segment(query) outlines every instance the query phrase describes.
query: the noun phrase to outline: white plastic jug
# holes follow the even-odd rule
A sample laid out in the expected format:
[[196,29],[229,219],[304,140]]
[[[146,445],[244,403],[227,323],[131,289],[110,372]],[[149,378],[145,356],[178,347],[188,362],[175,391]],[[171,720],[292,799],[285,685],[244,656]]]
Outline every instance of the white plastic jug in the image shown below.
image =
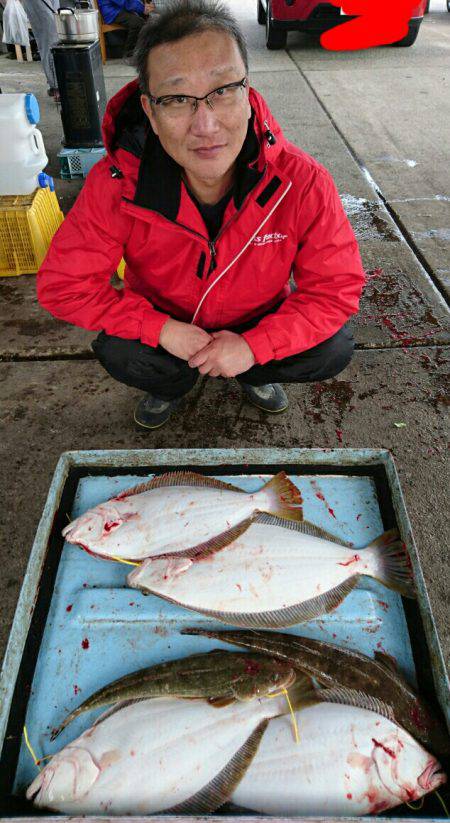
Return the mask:
[[30,194],[39,186],[38,175],[48,163],[47,157],[41,132],[35,127],[40,118],[38,101],[34,95],[29,93],[19,94],[0,94],[0,195],[13,195]]

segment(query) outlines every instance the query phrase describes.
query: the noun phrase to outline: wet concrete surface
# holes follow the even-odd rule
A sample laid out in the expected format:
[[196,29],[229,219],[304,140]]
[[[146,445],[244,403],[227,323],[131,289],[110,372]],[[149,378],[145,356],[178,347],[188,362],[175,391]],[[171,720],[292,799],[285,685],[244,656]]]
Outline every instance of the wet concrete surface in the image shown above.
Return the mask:
[[444,267],[448,269],[450,265],[450,194],[446,196],[437,194],[434,198],[425,196],[417,198],[393,199],[391,203],[403,225],[408,227],[413,241],[420,250],[430,267],[436,280],[448,300],[450,296],[450,285]]
[[360,311],[353,321],[358,345],[365,347],[404,347],[437,343],[448,344],[450,327],[447,306],[436,293],[417,263],[411,256],[409,249],[403,242],[398,244],[389,244],[381,242],[361,242],[360,247],[367,280],[361,302]]
[[[373,211],[369,210],[366,214],[350,215],[360,246],[367,279],[359,313],[351,320],[358,347],[369,348],[446,344],[450,343],[450,325],[446,308],[430,286],[408,249],[392,231],[384,217],[377,215],[375,221]],[[24,276],[16,278],[0,278],[0,300],[7,311],[7,316],[0,329],[0,360],[26,360],[68,357],[92,357],[91,342],[96,334],[56,320],[38,304],[35,297],[35,276]],[[376,242],[369,240],[374,234],[379,236]]]
[[[252,65],[258,69],[252,72],[252,82],[264,95],[283,128],[287,137],[311,153],[331,171],[359,242],[368,280],[360,314],[353,320],[357,345],[372,347],[427,343],[445,343],[449,341],[448,313],[425,272],[401,237],[399,230],[361,172],[359,167],[308,86],[297,70],[280,68],[272,73],[261,71],[263,56],[259,47],[251,51]],[[34,302],[34,283],[30,277],[4,278],[0,285],[0,297],[6,300],[10,313],[0,332],[0,359],[29,359],[34,357],[91,356],[90,342],[94,334],[54,320]],[[60,170],[56,155],[60,148],[61,132],[58,108],[44,93],[44,82],[38,66],[34,63],[28,71],[41,105],[44,136],[50,161],[49,172],[57,175]],[[108,95],[114,94],[134,73],[118,61],[107,63],[106,80]],[[64,181],[58,179],[56,186],[61,207],[66,214],[82,186],[82,180]],[[19,90],[18,72],[5,75],[13,90]],[[436,239],[432,238],[428,245],[433,251],[436,247]],[[10,60],[0,59],[0,72]],[[249,33],[248,19],[243,28]],[[267,59],[272,62],[272,53],[268,53]],[[440,272],[435,279],[442,281]]]
[[29,359],[66,355],[71,356],[79,355],[86,356],[90,351],[90,340],[96,335],[58,320],[39,306],[36,297],[36,279],[34,275],[25,276],[0,278],[0,301],[7,316],[2,322],[0,333],[0,359],[7,360],[16,358]]
[[[131,410],[140,393],[114,383],[95,362],[76,359],[90,356],[91,333],[58,322],[36,306],[34,277],[0,279],[3,324],[0,330],[0,357],[25,359],[30,362],[0,362],[3,403],[1,449],[4,458],[0,475],[4,492],[0,556],[5,572],[1,582],[0,659],[4,649],[34,535],[58,456],[67,449],[166,447],[302,446],[385,447],[394,454],[422,563],[440,637],[448,661],[450,655],[446,510],[449,480],[445,459],[448,362],[448,311],[425,270],[402,238],[351,151],[364,161],[418,247],[440,286],[450,280],[449,255],[445,256],[447,201],[432,199],[450,192],[448,148],[438,137],[447,103],[444,93],[448,77],[448,45],[441,21],[430,15],[414,49],[379,49],[350,55],[325,52],[302,35],[289,35],[290,52],[267,52],[262,28],[256,25],[254,3],[229,3],[240,20],[250,46],[251,81],[264,95],[288,137],[330,168],[359,241],[368,280],[358,317],[353,322],[359,347],[351,366],[334,381],[288,388],[291,404],[287,414],[272,418],[244,404],[236,383],[201,379],[170,426],[151,434],[134,429]],[[57,154],[62,138],[58,109],[47,94],[40,64],[19,65],[0,56],[0,85],[4,91],[34,91],[39,97],[45,143],[50,160],[48,172],[58,176]],[[104,72],[109,97],[134,75],[119,61],[108,61]],[[57,180],[57,194],[64,212],[68,211],[83,183]],[[427,115],[418,103],[429,100]]]
[[[434,270],[448,269],[450,215],[448,197],[450,190],[450,146],[443,124],[450,121],[450,40],[449,15],[444,5],[435,4],[435,9],[425,17],[416,43],[411,49],[382,48],[361,52],[327,53],[303,35],[290,34],[288,41],[289,54],[301,73],[321,102],[329,117],[363,165],[367,168],[381,192],[410,233],[421,252]],[[436,273],[443,289],[448,287]]]
[[373,199],[373,190],[361,173],[359,166],[352,157],[344,142],[338,135],[329,118],[318,103],[313,92],[297,70],[270,73],[251,70],[250,76],[252,84],[262,93],[275,117],[282,127],[285,137],[311,155],[325,166],[332,174],[338,190],[356,198]]
[[392,222],[384,209],[376,202],[352,195],[342,194],[341,199],[343,205],[355,232],[358,242],[373,240],[381,240],[387,242],[401,242],[401,238],[396,226]]
[[[450,653],[449,617],[447,608],[449,579],[446,544],[447,518],[444,503],[450,480],[445,458],[446,425],[444,379],[448,374],[449,350],[435,347],[419,349],[357,352],[350,366],[337,378],[320,383],[287,387],[291,405],[287,413],[272,418],[243,402],[239,386],[233,381],[201,379],[169,425],[152,433],[136,430],[131,410],[141,393],[113,382],[96,362],[0,363],[0,376],[4,396],[1,443],[10,445],[0,474],[3,493],[3,519],[1,535],[0,563],[7,571],[2,581],[3,624],[0,628],[0,655],[4,648],[32,542],[55,466],[61,453],[69,449],[92,449],[188,447],[381,447],[390,449],[395,457],[440,635],[447,657]],[[396,422],[407,424],[397,429]]]

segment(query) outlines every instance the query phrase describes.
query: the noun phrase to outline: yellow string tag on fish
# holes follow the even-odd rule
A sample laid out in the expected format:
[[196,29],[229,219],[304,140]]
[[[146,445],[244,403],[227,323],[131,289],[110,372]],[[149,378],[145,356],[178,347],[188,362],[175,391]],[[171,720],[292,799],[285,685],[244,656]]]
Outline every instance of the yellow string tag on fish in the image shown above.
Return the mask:
[[419,810],[423,808],[424,802],[424,797],[423,797],[419,800],[418,805],[414,805],[410,802],[409,801],[405,801],[405,805],[407,805],[409,809],[415,810]]
[[35,764],[39,770],[41,770],[40,765],[40,761],[36,756],[34,751],[29,741],[27,730],[26,726],[23,727],[23,732],[26,745],[32,757]]
[[445,802],[438,791],[436,789],[434,793],[436,795],[440,802],[443,808],[448,819],[450,819],[450,815],[445,803]]
[[295,742],[298,744],[300,741],[297,721],[287,689],[283,688],[282,691],[271,695],[266,696],[272,698],[279,697],[284,695],[288,704],[292,720],[294,730]]
[[111,560],[112,559],[117,562],[133,566],[138,566],[141,564],[136,562],[126,560],[117,556],[111,556]]

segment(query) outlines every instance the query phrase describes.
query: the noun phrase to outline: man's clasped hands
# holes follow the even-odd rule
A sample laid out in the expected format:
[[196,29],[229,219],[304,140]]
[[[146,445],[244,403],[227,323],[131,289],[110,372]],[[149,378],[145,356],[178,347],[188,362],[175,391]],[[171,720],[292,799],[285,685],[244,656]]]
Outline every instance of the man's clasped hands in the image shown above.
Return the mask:
[[197,368],[201,374],[208,374],[212,377],[221,377],[232,378],[250,368],[256,363],[252,350],[245,340],[241,335],[226,330],[209,333],[194,325],[169,318],[165,323],[160,334],[159,342],[162,347],[172,354],[188,362],[190,368]]

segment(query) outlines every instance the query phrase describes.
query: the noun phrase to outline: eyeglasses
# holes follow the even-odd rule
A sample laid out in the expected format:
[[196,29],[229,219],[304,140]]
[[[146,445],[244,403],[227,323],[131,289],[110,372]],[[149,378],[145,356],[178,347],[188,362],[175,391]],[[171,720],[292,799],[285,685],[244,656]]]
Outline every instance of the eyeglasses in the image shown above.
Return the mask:
[[248,79],[245,76],[241,81],[230,83],[222,86],[210,92],[206,95],[202,97],[198,97],[191,95],[165,95],[157,98],[149,94],[149,98],[152,103],[160,107],[160,112],[174,119],[180,119],[190,116],[196,112],[199,104],[204,99],[207,105],[217,113],[221,113],[233,108],[241,98],[241,90],[247,86]]

